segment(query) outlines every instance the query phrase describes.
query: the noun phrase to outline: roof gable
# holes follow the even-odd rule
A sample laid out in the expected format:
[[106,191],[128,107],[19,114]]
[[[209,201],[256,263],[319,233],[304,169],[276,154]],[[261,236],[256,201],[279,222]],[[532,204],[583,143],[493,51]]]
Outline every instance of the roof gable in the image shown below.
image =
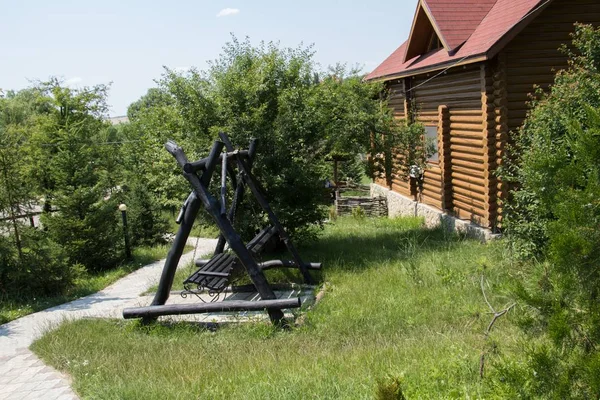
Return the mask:
[[423,0],[428,8],[430,13],[443,37],[449,52],[453,52],[469,38],[487,15],[498,0]]
[[428,52],[431,40],[436,38],[440,40],[443,46],[448,50],[450,50],[445,42],[442,34],[438,31],[437,27],[431,17],[428,10],[422,0],[418,4],[416,13],[413,22],[410,35],[408,40],[404,57],[405,62],[415,57],[419,56]]
[[[445,48],[408,59],[406,49],[410,45],[406,43],[399,48],[380,65],[367,76],[366,80],[393,78],[412,75],[418,72],[431,71],[450,65],[480,61],[493,57],[500,48],[506,45],[506,39],[516,34],[522,29],[554,0],[419,0],[419,8],[422,3],[434,8],[430,15],[438,17],[432,20],[433,26],[438,26],[436,32],[444,32],[441,27],[451,26],[454,22],[457,27],[445,33],[444,41],[455,44],[463,37],[469,33],[469,37],[456,48],[449,51]],[[468,29],[462,30],[458,28],[459,24],[454,18],[458,18],[457,10],[464,10],[469,3],[473,8],[475,3],[488,4],[493,3],[478,25]],[[471,16],[477,20],[473,15],[483,15],[485,9],[479,9]],[[448,32],[454,32],[456,38],[448,39],[454,37]],[[449,11],[444,13],[444,9]]]

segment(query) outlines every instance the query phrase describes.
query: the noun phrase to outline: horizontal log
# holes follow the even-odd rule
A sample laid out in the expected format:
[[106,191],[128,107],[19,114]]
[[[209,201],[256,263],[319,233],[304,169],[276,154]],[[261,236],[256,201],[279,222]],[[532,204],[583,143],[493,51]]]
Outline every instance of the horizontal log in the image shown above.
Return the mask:
[[483,131],[484,128],[483,123],[483,118],[479,118],[481,119],[476,123],[465,123],[451,122],[450,127],[451,131],[470,131],[479,132]]
[[459,166],[465,168],[466,168],[477,171],[480,173],[484,171],[486,167],[483,163],[471,162],[466,161],[459,159],[452,159],[452,168],[454,168],[454,166]]
[[450,133],[451,139],[454,137],[458,137],[465,138],[473,140],[482,140],[484,136],[484,134],[483,129],[479,131],[468,131],[452,129]]
[[484,148],[471,146],[463,146],[456,144],[451,144],[449,149],[453,152],[472,154],[479,156],[483,156],[484,150]]
[[453,199],[456,204],[460,203],[462,208],[471,211],[471,209],[476,210],[484,215],[485,208],[485,203],[481,201],[456,193],[455,192]]
[[442,202],[441,197],[439,198],[432,198],[432,197],[425,194],[424,193],[422,200],[422,202],[426,204],[434,207],[440,209],[442,208]]
[[221,312],[260,311],[270,309],[280,309],[297,308],[301,306],[301,302],[300,298],[294,298],[292,299],[264,300],[258,301],[225,301],[212,303],[190,304],[180,304],[127,308],[123,310],[123,316],[125,319],[142,318],[155,318],[160,316],[173,315],[185,315],[206,313]]
[[468,213],[473,214],[482,218],[486,217],[485,212],[482,208],[476,207],[467,203],[463,202],[457,198],[453,198],[452,201],[453,207],[454,205],[455,210]]
[[[451,115],[449,119],[451,123],[470,123],[481,124],[482,120],[483,120],[484,116],[482,112],[480,112],[479,115]],[[493,115],[494,114],[490,113],[489,117],[492,117]]]
[[471,162],[484,163],[489,159],[489,156],[482,154],[472,154],[474,153],[467,154],[462,152],[452,151],[450,152],[451,162],[454,163],[454,160],[459,159]]
[[478,149],[483,149],[483,138],[465,137],[451,136],[450,139],[450,145],[455,145],[471,147]]
[[475,186],[484,187],[485,181],[481,175],[473,176],[470,170],[469,173],[465,173],[457,172],[456,168],[452,168],[451,176],[453,185],[457,181],[461,181]]
[[483,203],[486,201],[486,197],[484,194],[466,189],[462,188],[458,186],[454,186],[453,189],[454,193],[460,195],[465,196],[465,197],[474,199]]
[[[192,173],[200,171],[205,169],[208,158],[204,158],[200,160],[195,162],[184,164],[183,168],[186,173]],[[245,158],[249,157],[248,156],[248,150],[238,151],[230,152],[226,153],[227,160],[232,163],[237,162],[237,158],[234,156],[240,155]],[[222,161],[223,155],[222,153],[219,157],[219,161]]]
[[450,117],[457,116],[481,116],[481,109],[479,108],[480,109],[464,110],[459,110],[453,109],[449,111]]
[[[267,270],[277,268],[299,268],[296,262],[292,260],[271,260],[258,264],[262,270]],[[307,269],[312,270],[321,270],[322,266],[322,263],[306,263]]]
[[453,179],[452,178],[451,183],[453,188],[462,188],[465,190],[477,192],[481,194],[482,195],[484,195],[485,191],[486,190],[484,185],[481,185],[477,184],[477,185],[466,182],[461,180]]
[[[266,270],[276,268],[299,268],[296,262],[292,260],[272,260],[265,262],[258,264],[261,269]],[[322,263],[307,263],[306,265],[308,269],[313,270],[320,270],[322,267]],[[195,265],[200,268],[206,265],[210,260],[208,259],[195,259]]]

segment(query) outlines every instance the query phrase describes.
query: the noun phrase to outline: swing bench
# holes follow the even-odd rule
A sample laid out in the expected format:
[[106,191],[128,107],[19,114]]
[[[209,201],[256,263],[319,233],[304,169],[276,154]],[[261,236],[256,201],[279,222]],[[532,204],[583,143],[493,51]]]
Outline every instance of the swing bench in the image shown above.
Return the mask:
[[[299,268],[306,284],[314,283],[308,270],[321,270],[321,263],[304,263],[264,196],[264,191],[251,172],[258,141],[252,140],[248,150],[235,150],[226,134],[220,133],[220,141],[215,142],[208,157],[192,163],[188,162],[184,152],[175,142],[170,141],[164,146],[176,159],[193,190],[184,204],[176,220],[180,226],[166,261],[156,294],[150,306],[124,309],[123,318],[142,318],[147,322],[153,321],[159,316],[235,311],[267,310],[272,323],[279,324],[283,318],[283,309],[296,308],[301,306],[300,298],[277,299],[263,272],[273,268]],[[260,301],[227,301],[198,304],[166,305],[180,258],[201,205],[203,205],[219,227],[220,233],[214,256],[208,260],[195,260],[198,269],[184,281],[184,297],[188,294],[197,294],[207,291],[214,300],[232,284],[232,276],[240,269],[245,269],[261,299]],[[259,232],[252,240],[245,245],[233,227],[238,205],[242,200],[247,186],[268,217],[271,224]],[[294,260],[275,260],[258,263],[257,258],[269,241],[279,236]],[[221,164],[221,191],[219,201],[207,190],[219,160]],[[227,176],[231,180],[235,189],[230,209],[226,210]],[[225,253],[225,243],[229,245],[231,252]]]
[[[218,253],[214,257],[208,260],[195,260],[195,264],[200,268],[184,281],[184,286],[188,292],[192,293],[194,292],[190,287],[195,285],[199,290],[206,289],[213,294],[222,292],[231,282],[231,276],[238,266],[236,258],[229,254]],[[277,230],[270,226],[260,231],[246,246],[246,247],[255,258],[263,251],[267,243],[276,236]]]

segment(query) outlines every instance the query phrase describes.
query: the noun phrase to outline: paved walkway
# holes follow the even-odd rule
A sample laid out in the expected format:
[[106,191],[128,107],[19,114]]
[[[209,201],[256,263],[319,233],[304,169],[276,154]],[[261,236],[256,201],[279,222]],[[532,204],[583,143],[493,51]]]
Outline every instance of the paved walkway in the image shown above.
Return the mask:
[[[90,317],[97,318],[121,318],[122,308],[139,304],[139,296],[158,281],[165,261],[161,260],[140,269],[96,294],[36,313],[24,317],[0,326],[0,399],[7,400],[17,399],[22,400],[39,399],[48,400],[79,399],[71,389],[68,377],[43,364],[28,348],[31,344],[45,332],[65,321]],[[215,239],[199,239],[196,255],[199,256],[212,252],[217,243]],[[193,251],[182,256],[180,267],[192,261]],[[195,246],[196,239],[190,239],[188,244]]]

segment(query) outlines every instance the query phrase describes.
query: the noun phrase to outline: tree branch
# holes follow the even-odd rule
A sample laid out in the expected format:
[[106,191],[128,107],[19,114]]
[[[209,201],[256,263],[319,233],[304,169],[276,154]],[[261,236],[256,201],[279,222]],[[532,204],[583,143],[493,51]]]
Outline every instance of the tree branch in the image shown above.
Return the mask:
[[[492,312],[493,318],[489,325],[484,333],[486,341],[487,340],[496,321],[503,316],[513,309],[517,305],[514,303],[508,307],[500,311],[496,311],[489,301],[486,294],[484,286],[485,286],[485,278],[482,274],[480,283],[482,293],[486,303]],[[485,363],[485,347],[482,351],[480,359],[480,368],[479,370],[480,376],[483,380],[484,375]]]

